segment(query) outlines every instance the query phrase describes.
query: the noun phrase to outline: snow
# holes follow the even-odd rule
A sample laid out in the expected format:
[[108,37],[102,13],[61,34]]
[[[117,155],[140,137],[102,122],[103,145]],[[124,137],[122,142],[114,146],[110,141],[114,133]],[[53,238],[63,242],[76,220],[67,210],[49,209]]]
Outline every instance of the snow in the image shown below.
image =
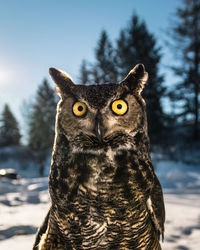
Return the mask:
[[[27,146],[23,146],[19,145],[21,146],[11,146],[0,148],[0,168],[2,169],[6,169],[11,168],[16,170],[17,174],[24,178],[37,177],[39,177],[40,173],[39,172],[39,166],[37,162],[36,163],[36,158],[33,152]],[[48,176],[49,172],[49,168],[51,160],[51,154],[50,152],[44,164],[45,165],[44,176]]]
[[[164,189],[164,196],[166,208],[165,239],[164,243],[162,243],[162,249],[165,250],[199,250],[200,248],[200,167],[186,164],[179,162],[171,161],[167,159],[158,159],[153,157],[155,168],[158,176]],[[7,250],[14,249],[17,250],[26,250],[31,249],[34,241],[36,230],[43,220],[49,208],[48,181],[48,177],[42,178],[23,178],[19,180],[12,181],[0,178],[0,250]]]
[[189,249],[194,250],[200,250],[200,194],[165,194],[166,215],[165,234],[165,240],[162,246],[164,250],[180,249],[185,250]]
[[174,191],[181,193],[199,193],[200,195],[200,165],[189,165],[181,162],[177,162],[166,160],[162,160],[153,164],[156,166],[156,172],[159,179],[164,189],[169,192]]

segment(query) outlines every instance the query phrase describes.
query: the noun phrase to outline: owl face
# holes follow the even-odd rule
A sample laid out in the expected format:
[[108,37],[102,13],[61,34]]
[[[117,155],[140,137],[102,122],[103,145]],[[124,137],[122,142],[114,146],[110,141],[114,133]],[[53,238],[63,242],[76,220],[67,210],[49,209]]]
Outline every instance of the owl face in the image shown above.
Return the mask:
[[100,148],[104,148],[110,145],[115,146],[125,144],[129,141],[133,142],[133,138],[137,131],[143,129],[145,125],[145,104],[140,94],[143,84],[147,79],[147,74],[144,69],[143,65],[137,65],[122,82],[115,84],[89,85],[90,86],[79,85],[75,85],[69,77],[64,73],[55,69],[50,69],[50,73],[57,84],[57,88],[61,99],[58,105],[57,118],[57,129],[63,132],[64,134],[71,143],[78,148],[89,148],[93,149]]

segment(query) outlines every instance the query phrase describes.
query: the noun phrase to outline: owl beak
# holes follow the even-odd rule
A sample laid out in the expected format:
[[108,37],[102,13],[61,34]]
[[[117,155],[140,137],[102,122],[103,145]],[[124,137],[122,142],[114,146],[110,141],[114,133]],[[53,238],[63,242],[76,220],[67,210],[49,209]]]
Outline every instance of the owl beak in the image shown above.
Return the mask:
[[104,130],[102,123],[102,121],[100,113],[98,113],[96,117],[95,126],[95,132],[96,136],[100,143],[101,143],[103,142]]

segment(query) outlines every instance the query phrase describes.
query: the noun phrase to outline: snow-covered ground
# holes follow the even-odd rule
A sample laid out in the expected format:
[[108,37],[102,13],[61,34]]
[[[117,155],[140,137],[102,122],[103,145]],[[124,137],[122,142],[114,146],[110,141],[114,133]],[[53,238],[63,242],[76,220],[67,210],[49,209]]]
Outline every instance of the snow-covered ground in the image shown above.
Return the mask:
[[[156,171],[164,189],[164,193],[166,208],[165,241],[162,245],[162,250],[188,250],[186,249],[196,250],[200,250],[200,166],[192,166],[181,163],[164,160],[154,160],[154,165],[156,165]],[[12,249],[19,250],[26,250],[31,249],[34,239],[34,235],[38,227],[42,221],[49,207],[48,184],[48,178],[25,178],[18,181],[12,181],[0,179],[0,250],[8,250]]]

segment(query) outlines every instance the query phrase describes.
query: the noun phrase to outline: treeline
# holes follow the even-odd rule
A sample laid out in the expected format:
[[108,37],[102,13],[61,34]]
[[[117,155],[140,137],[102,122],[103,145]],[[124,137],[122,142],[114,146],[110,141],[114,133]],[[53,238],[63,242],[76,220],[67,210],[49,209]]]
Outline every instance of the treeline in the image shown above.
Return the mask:
[[[107,31],[103,30],[100,34],[95,50],[95,58],[94,62],[82,61],[79,74],[79,83],[86,84],[100,84],[108,82],[116,83],[120,81],[124,78],[134,65],[138,63],[143,63],[149,74],[148,84],[142,93],[146,101],[149,127],[149,133],[152,144],[157,145],[163,145],[176,143],[180,138],[184,142],[193,142],[199,140],[200,81],[200,0],[182,0],[182,6],[177,9],[174,20],[169,29],[168,35],[170,43],[170,48],[176,56],[176,66],[169,64],[174,73],[179,77],[180,81],[167,88],[164,83],[164,76],[159,73],[162,56],[161,50],[155,37],[148,29],[146,23],[135,14],[131,18],[127,26],[121,30],[115,44],[111,41]],[[26,104],[27,143],[33,152],[40,168],[40,173],[43,174],[45,159],[52,147],[54,138],[54,129],[56,109],[56,105],[58,98],[54,90],[45,79],[38,88],[33,102]],[[20,144],[21,135],[19,129],[19,124],[7,104],[6,104],[1,115],[0,138],[0,147],[2,147]],[[173,108],[170,113],[165,113],[163,100],[167,98]]]
[[[56,110],[56,106],[58,101],[58,97],[54,90],[47,81],[45,78],[39,86],[35,96],[34,100],[30,102],[24,102],[25,107],[23,107],[27,130],[27,145],[31,151],[37,164],[39,168],[40,175],[44,175],[45,162],[50,153],[52,149],[54,138],[54,130]],[[18,146],[22,143],[20,142],[21,136],[19,128],[19,124],[10,109],[7,103],[4,107],[1,117],[0,136],[0,147]]]

